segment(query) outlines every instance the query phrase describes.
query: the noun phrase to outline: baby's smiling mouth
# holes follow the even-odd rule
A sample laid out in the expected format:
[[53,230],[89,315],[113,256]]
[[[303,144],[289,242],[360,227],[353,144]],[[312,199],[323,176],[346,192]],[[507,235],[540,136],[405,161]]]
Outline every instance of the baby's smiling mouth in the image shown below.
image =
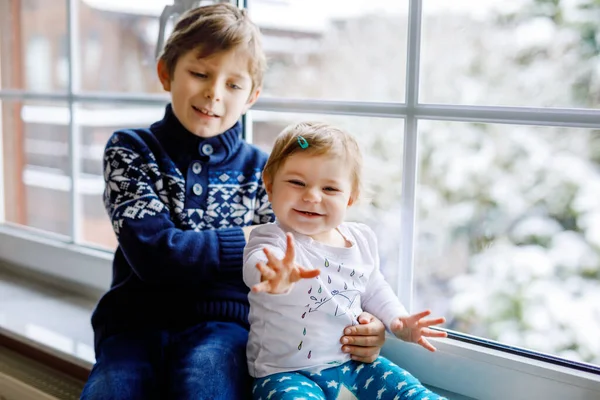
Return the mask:
[[321,216],[323,215],[318,213],[306,211],[300,210],[295,209],[296,212],[309,216]]

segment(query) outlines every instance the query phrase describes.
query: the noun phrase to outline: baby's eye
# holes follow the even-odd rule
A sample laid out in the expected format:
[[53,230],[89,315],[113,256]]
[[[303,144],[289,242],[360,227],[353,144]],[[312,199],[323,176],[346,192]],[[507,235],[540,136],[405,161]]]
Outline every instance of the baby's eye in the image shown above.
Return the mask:
[[240,90],[243,88],[238,85],[233,83],[232,83],[228,85],[230,86],[230,87],[235,90]]
[[304,186],[304,183],[302,181],[296,180],[289,180],[288,182],[292,184],[293,185],[300,186]]
[[191,75],[195,77],[202,78],[206,78],[207,76],[206,74],[194,72],[195,71],[190,71]]
[[326,191],[335,192],[340,191],[337,188],[333,187],[325,187],[324,190]]

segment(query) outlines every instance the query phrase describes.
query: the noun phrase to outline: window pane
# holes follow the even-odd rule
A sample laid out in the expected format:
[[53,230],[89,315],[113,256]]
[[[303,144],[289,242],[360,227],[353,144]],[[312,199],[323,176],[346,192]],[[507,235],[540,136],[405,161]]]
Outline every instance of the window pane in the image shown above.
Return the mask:
[[82,104],[76,110],[75,119],[79,128],[80,140],[79,152],[80,162],[79,187],[79,197],[82,215],[78,215],[77,219],[82,237],[77,239],[82,242],[110,249],[116,248],[117,242],[108,216],[105,210],[102,197],[104,185],[102,162],[104,148],[109,138],[115,130],[127,128],[146,128],[152,123],[162,118],[164,114],[164,106],[144,106],[113,104]]
[[600,255],[600,130],[420,121],[420,170],[418,203],[419,213],[415,277],[418,308],[432,307],[436,314],[446,314],[451,329],[575,360],[600,364]]
[[78,0],[79,12],[79,62],[81,74],[80,88],[85,91],[136,92],[163,92],[156,74],[156,64],[155,49],[158,38],[159,26],[159,17],[166,4],[173,4],[173,0],[140,1],[87,0]]
[[422,58],[420,75],[421,85],[421,102],[493,105],[594,108],[600,107],[600,71],[598,67],[600,28],[600,3],[592,0],[560,1],[539,1],[529,0],[510,2],[491,0],[449,2],[444,0],[423,0]]
[[399,119],[371,118],[310,114],[281,113],[258,111],[252,111],[253,129],[253,142],[264,150],[270,152],[276,136],[289,124],[302,121],[315,120],[335,124],[355,136],[362,150],[365,164],[363,178],[366,190],[360,201],[349,209],[347,221],[358,221],[368,224],[377,234],[379,245],[382,270],[393,288],[397,288],[399,253],[400,217],[400,204],[402,168],[404,121]]
[[21,102],[2,101],[1,122],[3,147],[5,210],[6,221],[68,236],[70,230],[70,191],[71,182],[69,173],[68,133],[69,110],[65,103]]
[[269,63],[264,85],[264,93],[269,96],[305,98],[404,102],[408,2],[404,1],[321,0],[294,0],[264,1],[250,0],[249,11],[252,18],[259,26],[264,37],[264,44]]
[[67,52],[64,43],[66,39],[66,0],[45,1],[39,0],[5,0],[0,3],[0,89],[24,89],[36,91],[65,91],[68,85],[67,62]]

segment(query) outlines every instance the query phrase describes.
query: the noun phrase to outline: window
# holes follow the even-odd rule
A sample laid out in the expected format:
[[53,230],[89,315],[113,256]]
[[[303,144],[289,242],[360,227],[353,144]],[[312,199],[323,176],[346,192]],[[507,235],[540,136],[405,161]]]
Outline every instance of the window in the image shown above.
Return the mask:
[[[457,338],[509,346],[556,358],[552,361],[600,369],[600,229],[600,37],[598,1],[586,0],[564,2],[536,0],[504,1],[382,0],[246,0],[250,15],[262,30],[270,64],[262,97],[245,119],[246,138],[268,151],[273,139],[283,126],[300,119],[320,119],[346,127],[360,141],[370,168],[365,172],[373,194],[353,210],[352,218],[370,224],[378,234],[384,273],[403,301],[415,311],[427,307],[448,318],[448,327]],[[164,7],[184,4],[165,0],[134,2],[107,0],[9,0],[0,3],[0,82],[3,215],[5,224],[31,228],[69,244],[113,250],[116,243],[102,205],[101,154],[108,137],[117,128],[145,126],[161,117],[167,100],[155,75],[155,57],[160,15]]]

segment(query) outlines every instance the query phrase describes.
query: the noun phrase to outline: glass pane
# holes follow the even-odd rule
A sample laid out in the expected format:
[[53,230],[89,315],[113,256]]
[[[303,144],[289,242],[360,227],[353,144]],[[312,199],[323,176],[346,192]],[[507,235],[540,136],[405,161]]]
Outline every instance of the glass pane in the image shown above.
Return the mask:
[[552,1],[529,0],[510,2],[491,0],[449,2],[444,0],[424,0],[420,80],[421,102],[493,105],[592,108],[600,108],[600,71],[598,67],[600,28],[600,3],[594,0]]
[[280,113],[260,111],[252,111],[253,131],[253,143],[270,153],[275,137],[289,124],[302,121],[315,120],[334,124],[346,130],[355,136],[362,150],[365,164],[363,177],[366,190],[360,201],[349,209],[348,220],[366,223],[374,230],[378,238],[382,271],[394,289],[397,289],[399,254],[400,217],[400,205],[402,169],[404,121],[400,119],[372,118],[311,114]]
[[17,102],[3,101],[1,119],[3,153],[5,212],[6,221],[64,235],[70,235],[70,192],[71,182],[69,174],[68,133],[69,110],[66,104],[53,102]]
[[152,123],[161,119],[164,114],[164,106],[143,106],[116,104],[82,104],[76,110],[75,119],[79,128],[80,145],[78,151],[80,159],[79,188],[79,199],[81,206],[81,215],[76,216],[82,237],[76,240],[108,249],[116,249],[117,242],[108,216],[105,210],[102,196],[104,189],[102,162],[104,148],[109,138],[113,132],[120,129],[139,128],[146,128]]
[[5,0],[0,2],[0,88],[9,89],[24,89],[36,91],[63,91],[67,89],[68,81],[66,40],[67,36],[66,13],[66,0]]
[[575,360],[600,364],[600,208],[600,130],[484,124],[419,121],[420,169],[418,201],[419,213],[415,275],[417,307],[432,307],[436,313],[448,316],[450,329]]
[[79,12],[79,64],[81,71],[81,80],[79,84],[82,91],[137,92],[163,92],[156,74],[156,62],[155,51],[159,29],[159,16],[166,5],[173,4],[173,0],[135,1],[93,0],[78,0]]
[[264,93],[268,96],[328,99],[403,102],[405,89],[407,23],[408,1],[360,0],[298,0],[264,1],[250,0],[249,11],[252,18],[259,26],[264,37],[264,44],[269,63],[264,85]]

